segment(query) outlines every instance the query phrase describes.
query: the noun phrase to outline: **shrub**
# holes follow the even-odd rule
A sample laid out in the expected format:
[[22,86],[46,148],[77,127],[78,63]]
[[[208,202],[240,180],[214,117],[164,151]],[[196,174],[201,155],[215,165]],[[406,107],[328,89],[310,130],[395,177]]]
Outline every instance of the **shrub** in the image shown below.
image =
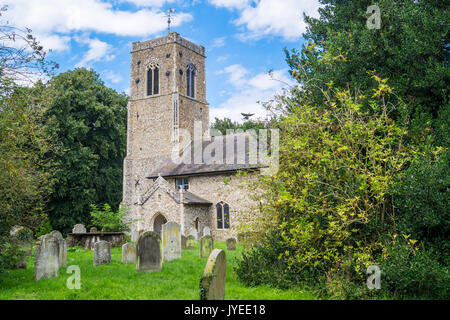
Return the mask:
[[410,244],[400,239],[395,241],[387,246],[387,255],[383,258],[381,264],[382,268],[382,289],[391,293],[395,296],[425,298],[450,299],[450,277],[448,268],[440,264],[431,250],[427,250],[423,247],[414,247]]
[[108,204],[104,204],[103,209],[99,209],[96,205],[91,205],[91,211],[92,223],[102,231],[105,232],[123,232],[131,230],[129,227],[132,222],[125,222],[123,218],[125,217],[127,209],[124,207],[119,208],[115,213]]

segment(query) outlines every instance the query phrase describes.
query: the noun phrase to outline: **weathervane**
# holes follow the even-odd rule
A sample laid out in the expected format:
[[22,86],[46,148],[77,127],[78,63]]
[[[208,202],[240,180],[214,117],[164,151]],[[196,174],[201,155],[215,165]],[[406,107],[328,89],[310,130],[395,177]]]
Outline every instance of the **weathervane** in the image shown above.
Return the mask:
[[173,14],[176,10],[172,8],[171,7],[168,11],[168,12],[166,16],[167,18],[168,16],[168,34],[170,34],[170,26],[172,19],[171,21],[172,16],[172,12]]

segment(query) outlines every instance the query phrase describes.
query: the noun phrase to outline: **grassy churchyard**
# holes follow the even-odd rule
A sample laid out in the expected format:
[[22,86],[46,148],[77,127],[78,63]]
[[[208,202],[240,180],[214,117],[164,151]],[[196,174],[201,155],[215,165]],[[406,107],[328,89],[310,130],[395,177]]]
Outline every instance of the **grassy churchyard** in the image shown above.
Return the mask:
[[[182,250],[182,259],[163,263],[162,271],[154,273],[136,272],[136,264],[121,264],[121,248],[112,248],[110,265],[93,266],[93,252],[79,247],[68,248],[67,268],[63,267],[60,268],[58,277],[37,281],[33,280],[34,264],[34,255],[29,257],[27,269],[7,270],[0,277],[0,299],[15,300],[42,300],[65,299],[100,300],[104,299],[161,300],[199,300],[199,281],[205,267],[207,258],[199,258],[198,242],[195,250]],[[240,255],[242,248],[238,243],[236,251],[226,251],[226,242],[216,242],[213,247],[223,249],[226,253],[227,264],[225,294],[225,300],[276,300],[280,299],[289,300],[316,299],[312,294],[299,290],[280,290],[265,286],[253,287],[246,287],[239,283],[233,269],[236,257]],[[70,265],[78,265],[81,272],[81,286],[79,290],[67,288],[66,283],[71,274],[67,274],[67,269]]]

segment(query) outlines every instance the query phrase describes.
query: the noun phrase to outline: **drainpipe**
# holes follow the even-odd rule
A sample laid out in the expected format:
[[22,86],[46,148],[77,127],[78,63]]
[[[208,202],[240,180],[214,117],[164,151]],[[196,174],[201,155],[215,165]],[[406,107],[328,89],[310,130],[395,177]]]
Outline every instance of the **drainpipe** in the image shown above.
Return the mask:
[[185,222],[184,209],[184,205],[183,203],[184,199],[183,188],[180,188],[180,214],[181,234],[184,235],[185,235]]

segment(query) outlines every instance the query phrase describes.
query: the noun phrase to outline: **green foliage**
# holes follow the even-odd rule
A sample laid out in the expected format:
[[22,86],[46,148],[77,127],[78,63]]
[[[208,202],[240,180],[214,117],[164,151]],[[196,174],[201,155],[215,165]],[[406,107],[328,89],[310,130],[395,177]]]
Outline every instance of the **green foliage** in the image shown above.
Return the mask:
[[52,79],[48,86],[48,92],[53,98],[46,111],[45,115],[47,119],[45,126],[50,135],[55,138],[58,147],[51,155],[55,160],[55,165],[51,168],[55,181],[54,190],[46,207],[53,228],[63,231],[69,231],[75,223],[89,224],[89,218],[90,204],[110,203],[113,208],[118,208],[122,194],[122,169],[126,148],[127,95],[119,94],[112,89],[107,88],[95,72],[87,69],[77,69],[60,74]]
[[[412,134],[419,134],[427,125],[432,125],[437,132],[436,136],[443,138],[448,135],[448,125],[445,132],[440,132],[442,121],[449,121],[444,115],[449,113],[448,86],[450,73],[448,61],[449,29],[449,6],[443,1],[427,0],[419,1],[409,0],[405,1],[381,0],[374,2],[370,0],[352,1],[320,0],[324,6],[320,11],[320,18],[306,17],[307,31],[305,35],[306,43],[300,51],[296,49],[291,51],[285,50],[291,74],[302,84],[301,95],[310,97],[318,106],[323,100],[320,88],[331,81],[338,88],[342,89],[350,87],[365,93],[373,87],[373,83],[367,80],[366,73],[370,70],[376,70],[381,78],[389,78],[390,85],[395,89],[396,95],[389,98],[396,105],[400,99],[408,103],[405,111],[412,119],[409,123]],[[368,7],[375,4],[380,7],[382,24],[380,29],[367,29],[366,24],[367,18],[371,15],[366,13]],[[395,120],[401,117],[400,110],[394,110],[390,116]],[[447,110],[442,114],[441,109]]]
[[399,177],[393,192],[395,211],[395,221],[398,231],[402,233],[411,235],[411,237],[424,243],[427,247],[432,248],[437,252],[440,252],[440,261],[447,265],[450,263],[450,242],[449,238],[450,230],[450,166],[449,151],[440,149],[433,152],[419,153],[407,170],[404,171]]
[[50,221],[48,218],[44,218],[40,226],[39,230],[36,235],[37,239],[38,238],[43,235],[48,234],[54,229],[52,227]]
[[431,251],[423,248],[415,247],[403,239],[396,239],[386,247],[386,256],[381,260],[382,274],[382,289],[386,291],[394,293],[395,296],[400,297],[404,296],[425,298],[446,299],[450,299],[450,275],[448,267],[442,265],[438,262],[435,254]]
[[103,209],[99,209],[96,205],[91,205],[91,211],[92,223],[102,231],[105,232],[119,232],[130,231],[129,227],[132,221],[125,222],[123,218],[126,216],[127,210],[125,207],[120,207],[117,211],[113,211],[109,204],[104,204]]
[[248,120],[242,123],[235,122],[228,118],[220,119],[216,117],[214,122],[211,126],[211,129],[218,130],[222,135],[226,135],[228,130],[232,130],[235,132],[239,130],[245,131],[253,129],[257,131],[260,129],[266,129],[267,125],[265,121],[257,120]]

